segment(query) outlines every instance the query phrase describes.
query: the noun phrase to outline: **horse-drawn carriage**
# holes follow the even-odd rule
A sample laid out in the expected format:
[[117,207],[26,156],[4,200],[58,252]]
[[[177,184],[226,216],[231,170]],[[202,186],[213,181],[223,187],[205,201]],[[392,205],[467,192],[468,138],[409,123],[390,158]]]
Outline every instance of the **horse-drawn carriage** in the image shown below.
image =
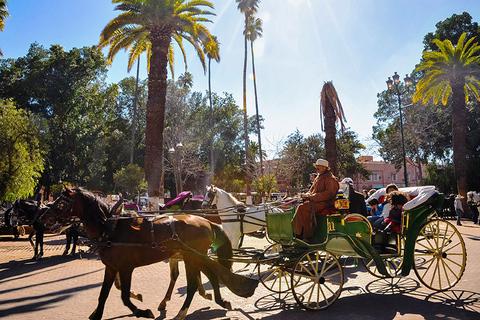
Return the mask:
[[340,256],[359,257],[369,272],[378,277],[408,276],[412,267],[419,280],[430,289],[440,291],[452,288],[462,277],[466,264],[466,253],[464,241],[455,227],[449,222],[434,218],[435,210],[442,205],[444,195],[437,192],[434,187],[424,187],[414,199],[405,204],[400,232],[384,234],[375,232],[366,218],[358,214],[348,214],[341,202],[337,200],[336,213],[316,216],[317,226],[314,236],[308,242],[295,238],[291,224],[292,212],[267,214],[267,224],[268,236],[277,243],[267,249],[264,255],[259,261],[259,273],[261,282],[270,290],[280,292],[291,290],[297,302],[306,309],[319,310],[330,306],[340,295],[344,280],[342,265],[339,261]]
[[[307,241],[295,237],[291,221],[295,209],[293,204],[289,210],[278,210],[275,204],[254,207],[265,215],[268,237],[275,243],[265,250],[255,250],[250,257],[232,254],[232,248],[223,241],[214,245],[212,252],[207,250],[210,243],[223,239],[229,234],[197,216],[191,211],[163,212],[161,216],[127,217],[116,217],[100,203],[80,190],[64,192],[42,219],[48,225],[59,222],[64,225],[80,219],[86,222],[86,229],[99,251],[106,266],[105,277],[97,308],[90,319],[100,319],[107,295],[117,272],[122,280],[122,300],[138,316],[153,316],[150,310],[139,310],[128,299],[131,281],[131,273],[135,267],[152,263],[180,255],[184,259],[187,273],[187,297],[176,319],[183,319],[198,285],[197,278],[201,271],[208,277],[214,289],[216,303],[230,309],[230,304],[221,298],[218,283],[219,278],[232,292],[244,297],[252,295],[258,282],[233,277],[229,268],[233,262],[254,263],[258,268],[258,280],[268,289],[275,292],[291,291],[299,305],[306,309],[321,310],[333,304],[340,296],[344,282],[343,266],[340,262],[341,257],[353,257],[361,260],[369,272],[378,277],[408,276],[412,268],[421,282],[430,289],[440,291],[452,288],[462,277],[466,264],[465,244],[459,232],[450,222],[435,218],[435,211],[444,202],[444,195],[436,191],[434,187],[423,187],[414,199],[405,204],[400,231],[395,233],[380,234],[375,232],[366,218],[358,214],[348,214],[345,197],[338,196],[335,212],[316,216],[317,227],[314,236]],[[242,208],[237,203],[233,207],[218,210],[222,223],[233,224],[238,221],[225,221],[229,216],[250,215],[257,213]],[[205,200],[210,206],[219,195],[218,189],[214,195],[206,195]],[[136,255],[135,261],[124,258],[131,255]],[[235,211],[225,214],[224,209]]]

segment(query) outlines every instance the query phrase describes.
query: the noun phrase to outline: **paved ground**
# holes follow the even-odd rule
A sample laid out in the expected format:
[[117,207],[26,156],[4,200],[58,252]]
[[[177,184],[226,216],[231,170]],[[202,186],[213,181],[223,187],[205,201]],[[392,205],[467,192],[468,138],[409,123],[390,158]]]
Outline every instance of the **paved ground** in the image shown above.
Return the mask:
[[[375,278],[366,272],[363,266],[354,267],[345,269],[345,282],[341,297],[328,309],[316,312],[305,311],[300,308],[291,294],[273,294],[260,284],[253,296],[247,299],[237,297],[222,287],[222,296],[232,302],[233,311],[226,311],[214,303],[195,295],[187,319],[356,319],[480,319],[480,283],[479,279],[480,253],[480,227],[465,220],[463,226],[458,227],[465,241],[468,255],[467,268],[461,281],[451,290],[444,292],[434,292],[424,287],[412,271],[409,277],[399,278],[388,281]],[[31,260],[33,253],[25,236],[15,242],[10,236],[0,236],[0,317],[12,320],[22,320],[27,318],[57,320],[70,319],[86,319],[95,308],[103,277],[103,265],[96,255],[90,253],[68,257],[61,256],[65,242],[64,236],[47,235],[45,241],[45,257],[39,261]],[[163,262],[137,269],[133,275],[133,290],[143,294],[144,302],[133,302],[141,308],[150,308],[158,319],[171,319],[176,315],[185,297],[186,290],[184,277],[180,276],[167,312],[160,313],[156,308],[168,286],[168,264]],[[104,319],[136,319],[121,302],[119,291],[113,287],[105,308]],[[248,238],[247,246],[263,247],[266,242]],[[182,267],[181,274],[185,275]]]

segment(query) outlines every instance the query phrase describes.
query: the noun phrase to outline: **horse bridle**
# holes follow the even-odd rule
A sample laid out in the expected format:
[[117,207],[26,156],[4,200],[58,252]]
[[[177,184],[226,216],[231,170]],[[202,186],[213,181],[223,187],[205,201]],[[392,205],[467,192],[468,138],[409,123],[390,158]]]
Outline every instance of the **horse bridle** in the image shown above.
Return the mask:
[[217,191],[213,185],[207,193],[208,200],[207,202],[207,206],[211,208],[214,207],[212,206],[217,204],[213,204],[213,203],[215,199],[217,194]]
[[[64,225],[75,221],[75,219],[72,219],[73,205],[75,199],[62,193],[56,201],[52,205],[44,214],[44,215],[48,212],[52,212],[52,216],[48,217],[46,222],[50,225],[54,225],[57,221],[61,221],[63,226]],[[68,218],[65,217],[67,212],[68,214]],[[59,211],[62,213],[57,213]]]

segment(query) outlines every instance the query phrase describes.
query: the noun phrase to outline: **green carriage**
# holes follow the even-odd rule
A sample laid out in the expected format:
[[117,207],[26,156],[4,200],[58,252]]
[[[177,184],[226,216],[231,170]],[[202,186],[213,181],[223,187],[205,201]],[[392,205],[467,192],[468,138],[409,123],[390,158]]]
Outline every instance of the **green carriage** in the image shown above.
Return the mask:
[[266,215],[268,236],[276,243],[266,249],[259,261],[258,268],[260,280],[265,287],[274,292],[292,292],[297,302],[304,308],[314,310],[321,310],[331,305],[340,296],[344,281],[343,267],[339,258],[352,257],[361,260],[370,274],[382,278],[408,276],[412,268],[423,284],[432,290],[441,291],[452,288],[462,277],[466,264],[466,253],[464,241],[455,227],[449,222],[436,218],[436,209],[441,207],[444,200],[444,195],[436,191],[434,187],[424,187],[416,198],[406,204],[401,227],[399,232],[384,234],[375,233],[367,219],[360,214],[347,214],[340,205],[334,214],[317,215],[317,225],[314,236],[308,242],[295,237],[291,221],[294,209],[283,213],[270,213]]

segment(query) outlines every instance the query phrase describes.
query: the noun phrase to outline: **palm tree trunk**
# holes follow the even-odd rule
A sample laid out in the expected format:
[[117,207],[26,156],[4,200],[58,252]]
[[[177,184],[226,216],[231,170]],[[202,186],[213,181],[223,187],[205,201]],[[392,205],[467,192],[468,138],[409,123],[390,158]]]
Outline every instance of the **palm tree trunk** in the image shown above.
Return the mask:
[[460,83],[451,84],[452,90],[452,136],[453,158],[455,178],[456,177],[458,194],[463,195],[462,204],[465,209],[466,207],[467,181],[466,144],[466,105],[463,87],[464,87],[464,81],[457,81]]
[[335,123],[336,119],[335,112],[329,101],[327,101],[325,108],[325,143],[326,159],[329,163],[331,170],[334,175],[337,175],[337,158],[336,135],[336,130]]
[[215,168],[214,157],[213,149],[214,135],[213,113],[213,106],[211,94],[211,58],[209,58],[208,63],[208,83],[209,93],[210,113],[210,117],[209,121],[210,127],[210,169],[211,173],[210,180],[210,184],[212,184],[213,180],[214,172]]
[[[244,133],[245,147],[246,169],[246,200],[247,204],[252,204],[251,194],[250,189],[250,172],[249,149],[248,131],[247,120],[247,113],[246,90],[246,81],[247,59],[247,38],[245,34],[244,41],[244,47],[245,51],[244,58],[243,81],[243,101],[244,123]],[[245,18],[245,28],[247,25],[247,19],[248,17],[246,13]]]
[[149,209],[154,210],[158,209],[158,203],[163,202],[164,194],[162,177],[164,156],[163,137],[165,111],[167,82],[167,54],[170,41],[170,34],[167,36],[159,36],[153,35],[151,41],[152,45],[151,49],[150,70],[148,77],[148,97],[146,115],[146,127],[145,166],[145,174],[148,185]]
[[263,157],[261,141],[261,132],[259,120],[258,99],[257,95],[256,78],[254,59],[254,56],[253,41],[250,41],[251,45],[252,65],[253,76],[254,90],[255,99],[256,113],[256,121],[258,133],[259,155],[260,153],[260,168],[261,176],[265,175],[264,174],[263,161]]
[[140,60],[140,56],[137,61],[137,70],[136,81],[134,97],[133,107],[132,124],[131,143],[130,164],[133,164],[134,158],[135,137],[136,121],[137,106],[138,98],[138,86],[139,76]]

